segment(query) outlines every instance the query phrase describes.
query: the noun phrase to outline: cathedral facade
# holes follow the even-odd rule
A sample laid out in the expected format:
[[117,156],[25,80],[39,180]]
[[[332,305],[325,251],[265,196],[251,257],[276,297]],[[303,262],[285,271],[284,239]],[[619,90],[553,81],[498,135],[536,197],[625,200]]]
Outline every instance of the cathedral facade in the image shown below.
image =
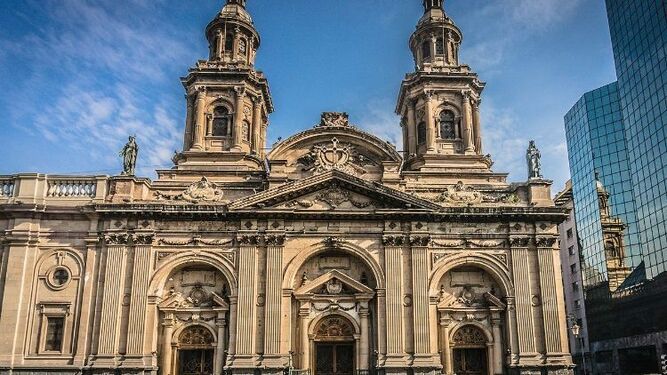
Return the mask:
[[242,0],[230,0],[206,28],[210,58],[197,62],[183,79],[187,108],[182,151],[174,156],[174,168],[158,171],[155,181],[133,175],[133,154],[126,155],[126,173],[119,176],[61,176],[37,174],[0,175],[0,333],[0,374],[149,374],[172,375],[241,374],[353,375],[394,374],[571,374],[556,226],[567,216],[551,199],[550,181],[542,179],[533,156],[532,178],[522,183],[508,183],[506,174],[492,172],[490,156],[484,154],[479,112],[484,82],[458,58],[463,34],[443,10],[442,0],[424,0],[425,12],[409,41],[416,67],[401,84],[396,111],[402,120],[404,151],[352,125],[346,113],[325,112],[317,125],[279,142],[267,153],[264,148],[269,115],[274,110],[267,79],[254,65],[261,39]]

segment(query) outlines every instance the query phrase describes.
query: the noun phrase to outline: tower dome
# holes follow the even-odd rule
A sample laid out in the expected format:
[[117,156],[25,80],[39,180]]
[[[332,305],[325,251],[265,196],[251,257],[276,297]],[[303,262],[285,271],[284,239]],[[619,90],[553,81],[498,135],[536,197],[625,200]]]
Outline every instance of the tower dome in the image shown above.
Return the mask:
[[448,67],[454,67],[459,66],[459,50],[462,40],[462,34],[460,30],[448,16],[443,8],[443,0],[423,0],[424,14],[417,24],[416,30],[412,35],[410,39],[410,49],[412,50],[417,70],[425,71],[438,70],[442,70]]
[[257,51],[260,45],[260,37],[254,26],[252,18],[246,9],[246,0],[227,0],[226,4],[206,28],[206,37],[209,42],[210,57],[209,60],[232,64],[253,66],[254,64]]

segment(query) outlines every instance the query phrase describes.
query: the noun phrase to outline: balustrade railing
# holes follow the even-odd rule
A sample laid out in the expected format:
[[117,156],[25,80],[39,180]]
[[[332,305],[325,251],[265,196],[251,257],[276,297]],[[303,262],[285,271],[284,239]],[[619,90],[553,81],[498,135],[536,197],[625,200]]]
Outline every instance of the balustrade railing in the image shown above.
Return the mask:
[[0,179],[0,198],[5,198],[12,197],[14,194],[15,182],[13,178],[6,179],[2,178],[4,179]]
[[97,191],[97,181],[93,179],[60,178],[48,179],[48,189],[46,195],[49,198],[95,198]]

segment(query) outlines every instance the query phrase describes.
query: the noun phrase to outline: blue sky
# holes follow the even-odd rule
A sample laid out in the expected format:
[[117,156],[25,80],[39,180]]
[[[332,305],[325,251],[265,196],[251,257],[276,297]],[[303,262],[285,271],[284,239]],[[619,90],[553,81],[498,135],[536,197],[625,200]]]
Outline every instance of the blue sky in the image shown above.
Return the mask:
[[[137,134],[140,147],[138,173],[153,178],[153,169],[171,167],[170,157],[181,145],[185,111],[183,92],[179,79],[197,59],[206,58],[207,46],[202,30],[222,6],[225,0],[3,0],[0,4],[0,137],[4,153],[0,174],[23,172],[117,174],[121,165],[118,153],[129,134]],[[470,65],[487,84],[482,103],[483,130],[486,150],[494,156],[496,172],[509,172],[511,181],[526,180],[524,153],[529,139],[535,139],[542,151],[544,176],[555,181],[554,191],[560,189],[569,175],[562,117],[583,93],[616,80],[604,0],[447,0],[445,9],[463,31],[462,61]],[[406,43],[422,13],[421,0],[249,0],[248,7],[263,38],[257,65],[268,77],[277,111],[270,117],[269,144],[316,124],[322,111],[348,111],[353,123],[401,146],[399,120],[393,113],[400,81],[414,66]]]

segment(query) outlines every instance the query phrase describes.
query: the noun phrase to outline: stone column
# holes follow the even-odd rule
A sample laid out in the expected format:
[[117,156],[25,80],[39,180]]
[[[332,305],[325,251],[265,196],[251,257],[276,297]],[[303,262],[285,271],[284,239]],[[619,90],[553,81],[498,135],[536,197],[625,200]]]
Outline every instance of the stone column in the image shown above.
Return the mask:
[[386,331],[388,326],[386,318],[386,289],[376,289],[376,293],[378,306],[378,316],[376,324],[376,331],[378,336],[377,361],[376,365],[380,365],[384,366],[387,352],[387,342]]
[[266,254],[266,287],[265,310],[265,326],[264,345],[265,367],[274,367],[276,368],[281,366],[280,356],[281,352],[281,311],[283,247],[285,238],[284,235],[267,235],[266,240],[267,247]]
[[402,137],[403,145],[402,150],[403,148],[403,159],[406,160],[409,158],[409,147],[408,132],[408,128],[406,116],[401,119]]
[[185,133],[184,137],[183,150],[186,151],[190,149],[192,145],[193,141],[193,129],[194,118],[193,120],[194,115],[193,110],[194,104],[192,98],[187,95],[185,96],[187,109],[186,110],[186,122]]
[[493,362],[488,362],[493,364],[494,374],[499,375],[503,375],[502,346],[502,335],[500,327],[500,318],[495,315],[492,319],[493,343]]
[[251,151],[257,155],[261,155],[260,148],[263,146],[260,146],[260,139],[259,141],[262,125],[261,121],[262,109],[262,102],[261,97],[256,97],[258,98],[253,98],[254,111],[253,112],[253,125],[251,135],[252,144],[251,145]]
[[123,283],[125,275],[126,255],[126,243],[128,240],[127,234],[112,237],[107,235],[106,260],[104,277],[103,294],[100,318],[100,325],[98,351],[98,356],[112,359],[116,356],[118,347],[120,324],[120,309],[123,293]]
[[162,375],[172,375],[172,347],[171,345],[173,333],[173,315],[170,313],[165,316],[163,324],[163,341],[161,357],[161,371]]
[[462,134],[464,145],[465,153],[468,154],[474,153],[474,146],[473,135],[472,112],[470,100],[470,93],[466,91],[462,92],[463,102],[463,134]]
[[301,366],[300,366],[302,370],[310,370],[310,340],[308,332],[308,328],[310,324],[310,311],[309,307],[302,307],[299,312],[299,316],[301,321],[301,327],[300,331],[301,339],[300,345],[301,347]]
[[230,308],[229,312],[230,320],[229,325],[229,330],[230,334],[229,343],[227,348],[228,352],[228,357],[226,361],[228,363],[232,360],[236,352],[236,338],[237,316],[238,296],[234,295],[229,297],[229,302]]
[[531,298],[532,294],[530,283],[531,276],[530,267],[530,253],[528,247],[531,239],[527,237],[512,239],[512,265],[514,281],[516,301],[516,315],[519,350],[520,357],[526,356],[530,357],[536,354],[536,348]]
[[482,150],[482,140],[481,125],[480,110],[481,100],[474,101],[473,110],[473,121],[474,125],[473,129],[474,135],[474,140],[475,138],[474,144],[476,152],[481,155],[483,151]]
[[361,370],[368,370],[369,366],[369,311],[367,307],[359,310],[361,333],[359,347],[359,361],[358,368]]
[[239,241],[241,245],[239,251],[239,265],[238,300],[236,324],[236,348],[234,360],[234,367],[254,367],[255,347],[256,334],[257,330],[256,313],[257,271],[257,255],[259,240],[259,236],[253,235],[240,237]]
[[409,157],[416,155],[416,129],[415,106],[415,102],[409,98],[407,101],[407,117],[408,139],[408,146]]
[[514,365],[518,363],[518,358],[519,350],[517,326],[516,320],[517,318],[515,302],[515,297],[506,297],[507,305],[507,314],[506,318],[508,329],[507,333],[510,343],[510,348],[509,362]]
[[560,354],[565,351],[561,344],[561,328],[566,328],[561,326],[561,319],[565,324],[563,317],[559,312],[562,310],[563,302],[563,293],[558,291],[562,284],[560,280],[560,268],[556,269],[554,257],[558,257],[558,250],[553,248],[557,240],[557,237],[542,237],[537,240],[538,250],[537,248],[538,256],[540,280],[541,302],[544,324],[544,335],[547,354]]
[[435,63],[436,49],[436,37],[435,35],[431,35],[430,38],[430,42],[431,60],[434,64]]
[[427,90],[426,95],[426,106],[425,111],[426,111],[427,137],[427,147],[428,151],[433,152],[436,150],[436,129],[434,109],[433,106],[433,92]]
[[387,354],[389,358],[393,357],[404,358],[403,310],[403,288],[402,283],[403,267],[402,245],[405,238],[401,235],[395,236],[386,236],[382,239],[385,245],[384,253],[385,257],[385,266],[387,275],[395,275],[395,277],[387,277],[386,284],[386,324],[387,346]]
[[198,150],[202,150],[204,147],[205,122],[206,98],[205,90],[201,89],[197,89],[196,104],[196,112],[194,126],[194,143],[192,149]]
[[207,115],[206,113],[206,136],[212,136],[213,134],[213,115],[212,113],[208,113]]
[[452,356],[452,352],[450,347],[449,332],[449,326],[450,320],[448,316],[444,316],[440,318],[440,330],[443,338],[441,351],[442,349],[444,356],[444,373],[447,375],[451,375],[453,372]]
[[225,38],[221,30],[218,30],[216,36],[216,43],[217,49],[215,53],[218,60],[222,60],[223,58],[223,52],[224,38]]
[[261,134],[258,144],[259,142],[259,148],[261,157],[264,158],[265,156],[266,139],[267,133],[268,124],[262,122],[261,130]]
[[153,240],[153,235],[139,235],[135,237],[134,257],[132,279],[132,284],[129,313],[127,351],[127,355],[132,356],[140,356],[145,353],[144,342],[146,335],[146,309],[148,301],[148,291],[151,273],[151,244]]
[[245,91],[246,91],[244,87],[236,87],[235,90],[236,96],[235,103],[234,126],[234,131],[232,132],[233,144],[233,151],[241,151],[242,147],[242,137],[243,115],[244,105]]
[[216,319],[217,335],[216,355],[215,362],[215,370],[214,374],[222,374],[223,370],[224,362],[225,341],[224,332],[225,334],[226,321],[224,316],[224,312],[219,312]]

